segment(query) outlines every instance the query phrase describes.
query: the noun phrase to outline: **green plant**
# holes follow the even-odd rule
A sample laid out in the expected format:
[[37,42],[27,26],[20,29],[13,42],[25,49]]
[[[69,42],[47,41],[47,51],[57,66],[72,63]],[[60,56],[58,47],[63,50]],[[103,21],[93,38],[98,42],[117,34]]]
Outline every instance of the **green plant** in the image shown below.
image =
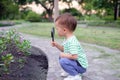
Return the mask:
[[66,12],[70,13],[78,19],[81,19],[79,18],[83,16],[82,15],[78,10],[74,8],[69,8],[71,9],[65,9],[60,12],[62,13],[66,13]]
[[30,54],[29,50],[31,46],[30,47],[30,42],[27,40],[22,39],[19,33],[15,32],[17,31],[13,29],[6,32],[6,31],[1,32],[0,35],[0,46],[1,44],[0,49],[0,75],[4,74],[9,73],[9,68],[11,64],[11,62],[16,63],[21,63],[16,66],[19,66],[24,65],[25,61],[24,57],[27,57],[29,54],[30,56]]
[[26,19],[27,21],[34,22],[39,22],[40,20],[40,15],[32,11],[30,11],[27,16]]
[[27,40],[23,40],[22,43],[15,44],[19,47],[19,50],[25,53],[23,54],[26,56],[30,55],[29,52],[30,44],[29,46],[30,42]]
[[105,20],[100,19],[100,17],[98,17],[98,16],[94,14],[95,15],[85,15],[84,18],[85,21],[88,26],[95,26],[104,25],[105,24]]
[[4,43],[3,39],[0,39],[0,46],[1,44],[0,49],[0,53],[2,53],[6,48],[6,47]]
[[107,22],[113,22],[114,20],[114,16],[110,16],[112,15],[108,16],[103,16],[105,17],[101,18]]
[[5,72],[8,72],[8,69],[11,62],[14,62],[14,58],[13,60],[14,56],[10,53],[2,56],[2,61],[4,62],[3,67]]
[[1,16],[0,17],[1,21],[3,19],[16,19],[18,17],[19,11],[19,6],[16,4],[15,3],[13,0],[1,0],[0,3],[0,8],[1,6],[0,13]]
[[87,15],[83,16],[86,18],[83,19],[91,21],[96,20],[101,20],[97,15],[93,14],[94,15]]

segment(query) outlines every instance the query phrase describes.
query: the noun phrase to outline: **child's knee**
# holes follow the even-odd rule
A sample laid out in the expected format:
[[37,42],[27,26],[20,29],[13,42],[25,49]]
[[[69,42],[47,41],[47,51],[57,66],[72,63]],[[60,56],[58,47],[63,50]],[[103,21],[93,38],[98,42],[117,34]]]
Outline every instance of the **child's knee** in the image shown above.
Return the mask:
[[68,59],[66,58],[60,58],[59,61],[61,65],[69,64],[68,63]]

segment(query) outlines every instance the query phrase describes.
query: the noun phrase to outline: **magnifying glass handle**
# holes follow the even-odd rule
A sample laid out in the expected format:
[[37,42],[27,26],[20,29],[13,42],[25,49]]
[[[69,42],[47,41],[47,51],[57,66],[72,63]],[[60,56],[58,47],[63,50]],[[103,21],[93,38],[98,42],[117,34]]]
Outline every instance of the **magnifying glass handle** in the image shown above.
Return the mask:
[[55,33],[54,26],[51,31],[51,36],[53,42],[54,40],[54,35]]

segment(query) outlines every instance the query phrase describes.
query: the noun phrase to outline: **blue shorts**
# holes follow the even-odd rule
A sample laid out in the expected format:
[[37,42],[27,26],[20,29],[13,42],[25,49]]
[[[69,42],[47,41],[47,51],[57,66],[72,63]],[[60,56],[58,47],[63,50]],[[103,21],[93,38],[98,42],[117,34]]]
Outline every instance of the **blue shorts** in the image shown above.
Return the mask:
[[86,69],[81,66],[77,60],[67,59],[69,58],[60,58],[59,60],[60,64],[64,71],[68,73],[73,76],[80,74],[84,74],[82,73],[86,72]]

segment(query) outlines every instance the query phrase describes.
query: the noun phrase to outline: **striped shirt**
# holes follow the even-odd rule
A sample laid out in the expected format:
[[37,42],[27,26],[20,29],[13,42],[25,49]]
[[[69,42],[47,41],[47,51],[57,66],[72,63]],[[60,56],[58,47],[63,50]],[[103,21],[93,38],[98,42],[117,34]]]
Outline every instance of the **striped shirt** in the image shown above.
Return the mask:
[[88,62],[85,54],[84,51],[81,46],[80,43],[75,36],[73,36],[63,42],[64,52],[66,54],[77,54],[78,56],[77,60],[81,65],[83,68],[87,68],[88,66]]

